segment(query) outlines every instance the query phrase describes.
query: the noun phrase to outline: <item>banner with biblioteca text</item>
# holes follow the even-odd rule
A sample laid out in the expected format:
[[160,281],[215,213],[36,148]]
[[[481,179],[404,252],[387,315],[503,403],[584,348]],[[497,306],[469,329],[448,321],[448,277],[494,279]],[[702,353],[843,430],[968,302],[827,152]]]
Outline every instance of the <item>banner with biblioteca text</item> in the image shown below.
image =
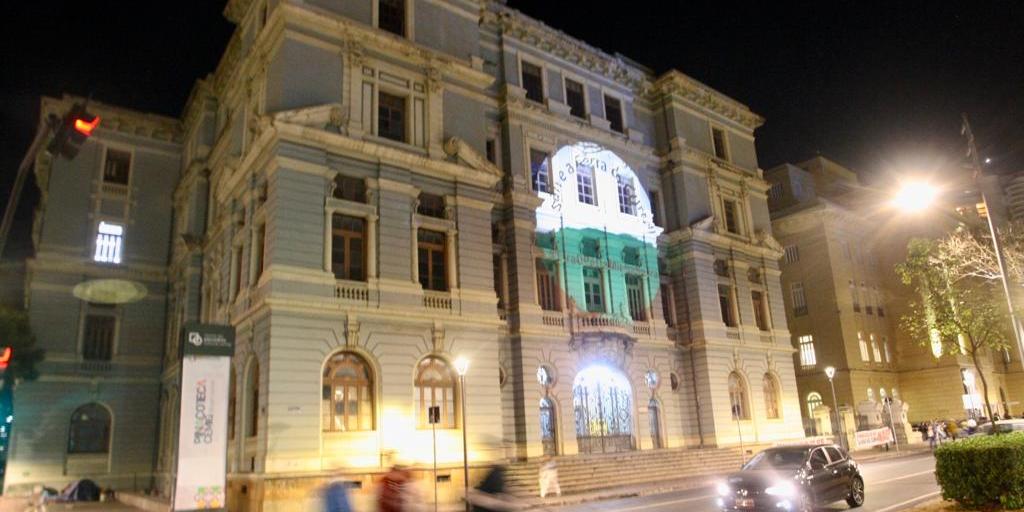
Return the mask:
[[183,331],[178,454],[173,511],[221,510],[226,508],[226,457],[231,354],[233,353],[234,331],[231,327],[194,324],[185,324]]

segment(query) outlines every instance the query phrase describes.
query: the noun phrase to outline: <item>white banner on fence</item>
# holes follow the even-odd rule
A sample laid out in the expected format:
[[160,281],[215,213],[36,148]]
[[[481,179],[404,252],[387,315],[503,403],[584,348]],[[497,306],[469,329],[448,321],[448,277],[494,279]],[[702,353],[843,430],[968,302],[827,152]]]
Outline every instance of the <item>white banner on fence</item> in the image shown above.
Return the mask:
[[893,442],[893,434],[891,429],[887,427],[876,429],[856,432],[855,437],[855,444],[858,449],[882,445]]
[[174,496],[174,511],[221,509],[225,508],[226,454],[230,356],[200,356],[188,355],[183,358],[182,367],[177,478]]

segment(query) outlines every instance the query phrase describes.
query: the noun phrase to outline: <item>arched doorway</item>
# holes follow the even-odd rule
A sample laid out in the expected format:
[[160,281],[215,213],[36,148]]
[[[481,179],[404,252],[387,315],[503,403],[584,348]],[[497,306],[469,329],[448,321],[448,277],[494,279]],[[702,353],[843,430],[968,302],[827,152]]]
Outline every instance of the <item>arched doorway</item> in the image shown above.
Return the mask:
[[573,393],[576,433],[580,453],[604,453],[633,450],[635,446],[632,434],[632,411],[631,388],[627,378],[619,371],[604,365],[593,365],[579,372],[574,380]]
[[540,411],[539,418],[541,430],[541,437],[544,455],[557,455],[558,451],[557,446],[557,422],[554,404],[550,398],[545,397],[540,400]]
[[650,433],[652,441],[652,446],[655,450],[663,447],[660,429],[660,410],[658,402],[653,397],[649,402],[648,408],[650,428]]

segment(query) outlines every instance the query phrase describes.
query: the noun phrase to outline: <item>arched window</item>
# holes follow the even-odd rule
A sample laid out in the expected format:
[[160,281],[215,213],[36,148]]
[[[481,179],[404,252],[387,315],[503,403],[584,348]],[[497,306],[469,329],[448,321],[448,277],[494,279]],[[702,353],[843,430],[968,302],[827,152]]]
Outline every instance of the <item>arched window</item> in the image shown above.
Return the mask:
[[822,398],[820,394],[816,392],[811,392],[806,399],[807,407],[809,416],[813,416],[814,411],[823,404]]
[[437,424],[438,428],[455,428],[456,424],[455,383],[455,377],[449,365],[443,360],[432,355],[423,359],[418,365],[414,384],[415,388],[415,399],[418,428],[431,428],[428,417],[429,407],[434,406],[440,407],[440,416]]
[[373,430],[373,383],[369,366],[363,358],[351,352],[341,352],[333,355],[328,361],[323,372],[322,389],[323,430],[328,431],[360,431]]
[[247,437],[254,437],[258,435],[259,405],[259,389],[260,385],[259,380],[260,377],[259,364],[257,360],[253,359],[249,365],[246,378],[245,409],[247,413],[245,417],[245,430]]
[[78,407],[72,414],[69,428],[67,454],[102,454],[109,453],[111,432],[111,415],[106,408],[95,402]]
[[732,417],[735,420],[744,420],[749,419],[749,411],[747,405],[747,393],[745,385],[741,377],[736,372],[732,372],[729,376],[728,383]]
[[780,415],[779,392],[779,386],[777,381],[770,373],[766,373],[763,378],[763,390],[765,405],[766,417],[769,419],[778,419],[782,416]]

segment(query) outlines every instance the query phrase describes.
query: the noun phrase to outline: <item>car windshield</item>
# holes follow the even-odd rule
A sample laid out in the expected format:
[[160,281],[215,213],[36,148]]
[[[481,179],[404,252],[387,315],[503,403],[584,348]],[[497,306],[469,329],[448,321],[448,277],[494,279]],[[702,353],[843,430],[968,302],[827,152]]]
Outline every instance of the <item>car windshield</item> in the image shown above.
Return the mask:
[[804,463],[806,459],[806,449],[792,449],[790,450],[769,450],[759,453],[746,464],[742,469],[749,470],[790,469],[796,469],[801,467]]

